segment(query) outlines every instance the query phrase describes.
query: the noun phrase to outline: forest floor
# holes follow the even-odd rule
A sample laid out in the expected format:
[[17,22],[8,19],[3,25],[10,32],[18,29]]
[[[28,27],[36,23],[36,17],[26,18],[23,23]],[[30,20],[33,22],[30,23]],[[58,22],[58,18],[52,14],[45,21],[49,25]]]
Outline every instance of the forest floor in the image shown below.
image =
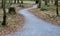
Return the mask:
[[24,24],[23,25],[24,21],[24,16],[20,14],[17,14],[17,13],[14,15],[5,14],[7,15],[6,22],[6,24],[8,25],[4,26],[1,25],[3,20],[3,15],[0,10],[0,36],[2,36],[6,34],[12,33],[17,31],[17,30],[22,28]]
[[60,26],[52,25],[52,24],[45,21],[36,17],[36,16],[28,11],[29,10],[37,7],[35,6],[37,5],[33,5],[33,7],[23,9],[18,12],[18,13],[23,15],[25,19],[25,23],[23,24],[25,24],[23,28],[21,30],[11,34],[5,35],[8,36],[60,36]]
[[6,11],[7,15],[6,13],[7,17],[6,19],[8,20],[6,20],[7,26],[3,27],[1,24],[1,23],[3,20],[3,11],[4,10],[0,9],[0,36],[4,36],[6,34],[12,33],[17,31],[22,28],[24,24],[23,25],[24,21],[24,16],[22,14],[18,14],[18,11],[22,9],[27,8],[32,6],[32,4],[26,4],[28,3],[22,4],[25,6],[23,7],[19,7],[19,4],[12,4],[11,7],[14,7],[16,10],[16,14],[14,15],[9,15],[8,10],[7,8]]
[[[38,8],[34,8],[27,11],[29,11],[39,18],[40,18],[48,22],[53,23],[55,23],[52,25],[56,25],[60,26],[60,15],[58,16],[56,16],[56,9],[55,8],[57,7],[53,6],[50,6],[51,9],[47,11],[42,11]],[[59,9],[59,15],[60,13],[60,7],[58,7]]]

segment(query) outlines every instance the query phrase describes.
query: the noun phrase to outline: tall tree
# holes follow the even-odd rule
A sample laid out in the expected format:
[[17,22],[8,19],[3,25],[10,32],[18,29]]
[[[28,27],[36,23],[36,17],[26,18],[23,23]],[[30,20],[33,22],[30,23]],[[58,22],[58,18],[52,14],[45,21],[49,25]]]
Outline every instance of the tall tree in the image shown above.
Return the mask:
[[17,0],[17,3],[19,3],[19,0]]
[[56,5],[58,0],[55,0],[55,5]]
[[45,1],[45,5],[49,7],[49,1],[51,0],[43,0]]
[[12,3],[12,0],[9,0],[9,5],[13,4]]
[[39,0],[35,0],[35,3],[38,4]]
[[48,5],[48,1],[47,0],[43,0],[45,1],[45,5]]
[[45,5],[49,5],[48,4],[50,0],[43,0],[45,1]]
[[23,0],[19,0],[21,1],[21,5],[23,8]]
[[41,0],[39,0],[38,8],[41,8]]
[[2,25],[6,25],[6,13],[5,6],[6,0],[2,0],[3,4],[2,2],[3,8],[3,13],[4,11],[3,16],[3,20]]
[[1,6],[3,9],[3,0],[2,0],[2,4]]
[[56,4],[56,0],[55,1],[55,6]]
[[14,0],[14,3],[16,3],[16,0]]
[[52,5],[53,4],[55,4],[53,2],[55,1],[53,0],[51,0]]
[[55,6],[56,4],[56,12],[57,16],[59,16],[58,7],[58,0],[54,1],[56,2]]

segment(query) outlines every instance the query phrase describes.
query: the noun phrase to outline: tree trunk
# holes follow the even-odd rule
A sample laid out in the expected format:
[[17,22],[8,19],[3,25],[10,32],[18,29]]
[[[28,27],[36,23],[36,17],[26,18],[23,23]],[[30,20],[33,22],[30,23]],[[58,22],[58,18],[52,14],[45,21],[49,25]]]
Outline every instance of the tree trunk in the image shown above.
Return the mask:
[[13,5],[12,4],[11,0],[9,0],[9,5]]
[[45,5],[49,7],[49,4],[48,4],[50,0],[45,0]]
[[41,8],[41,0],[39,0],[38,8]]
[[45,5],[49,5],[48,4],[47,0],[45,0]]
[[53,2],[55,1],[53,0],[51,0],[52,5],[53,4],[55,4]]
[[57,2],[56,4],[57,0],[55,0],[55,5],[57,5]]
[[56,2],[56,12],[57,16],[59,16],[58,7],[58,0],[54,1]]
[[1,6],[3,9],[3,0],[2,1],[2,6]]
[[3,13],[4,11],[3,16],[3,20],[2,25],[5,26],[6,24],[6,15],[5,6],[5,2],[6,4],[5,0],[2,0],[3,4]]
[[39,1],[37,0],[35,0],[35,2],[37,5]]
[[19,0],[17,0],[17,3],[19,3]]
[[23,4],[23,0],[21,0],[21,4]]
[[16,3],[16,0],[14,0],[14,3]]
[[23,7],[23,0],[21,0],[21,7]]

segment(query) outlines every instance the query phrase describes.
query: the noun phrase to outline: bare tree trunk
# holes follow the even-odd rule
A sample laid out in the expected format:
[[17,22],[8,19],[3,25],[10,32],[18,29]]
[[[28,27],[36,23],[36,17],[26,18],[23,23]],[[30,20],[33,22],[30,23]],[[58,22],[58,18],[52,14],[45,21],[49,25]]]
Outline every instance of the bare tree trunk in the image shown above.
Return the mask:
[[16,3],[16,0],[14,0],[14,3]]
[[3,9],[3,0],[2,1],[2,6],[1,6]]
[[35,3],[38,4],[39,0],[35,0]]
[[59,16],[58,7],[58,0],[55,1],[56,5],[56,12],[57,16]]
[[23,8],[23,0],[21,0],[21,5]]
[[19,3],[19,0],[17,0],[17,3]]
[[48,6],[50,5],[48,4],[50,0],[45,0],[45,5]]
[[21,4],[23,4],[23,0],[21,0]]
[[55,0],[55,4],[56,6],[56,2],[58,1]]
[[45,5],[48,5],[48,1],[46,0],[45,1]]
[[13,4],[12,3],[11,0],[9,0],[9,5]]
[[38,8],[41,8],[41,0],[39,0]]
[[5,26],[6,24],[6,15],[5,6],[5,2],[6,4],[5,0],[2,0],[3,4],[3,13],[4,11],[3,16],[3,20],[2,25]]
[[53,0],[51,0],[52,5],[53,4],[55,4],[53,2],[55,1]]

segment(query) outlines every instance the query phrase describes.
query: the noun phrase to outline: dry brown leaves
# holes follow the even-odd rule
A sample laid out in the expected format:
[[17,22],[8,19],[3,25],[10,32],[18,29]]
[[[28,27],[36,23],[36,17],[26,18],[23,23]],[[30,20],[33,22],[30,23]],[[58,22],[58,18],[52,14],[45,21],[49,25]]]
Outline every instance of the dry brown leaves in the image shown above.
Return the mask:
[[[10,15],[8,14],[7,19],[7,26],[6,27],[2,27],[1,31],[0,32],[0,36],[5,36],[3,35],[9,34],[15,32],[19,30],[23,27],[24,23],[23,25],[24,21],[24,16],[20,14]],[[32,4],[29,4],[25,3],[24,6],[24,8],[20,7],[17,7],[18,4],[16,4],[10,5],[13,7],[15,7],[16,11],[17,12],[22,9],[30,7]],[[3,11],[0,11],[0,21],[3,21],[1,20],[3,15]],[[8,13],[8,10],[7,8],[6,11]]]
[[45,14],[47,14],[52,15],[50,16],[56,15],[55,11],[40,11],[40,9],[35,8],[33,9],[27,10],[29,11],[39,18],[51,23],[54,25],[58,25],[59,27],[60,23],[60,18],[59,20],[60,17],[52,18],[50,18],[50,17]]
[[[24,16],[20,14],[11,15],[7,14],[7,26],[3,27],[0,27],[0,36],[5,36],[3,35],[9,34],[15,32],[19,30],[23,27],[24,23],[23,25],[24,21]],[[3,12],[1,8],[0,11],[1,9],[0,14],[0,21],[3,21]],[[17,8],[16,10],[19,10]],[[20,10],[20,7],[19,9]],[[17,12],[19,11],[16,11]]]
[[23,27],[24,23],[23,25],[24,21],[24,17],[20,14],[17,14],[13,15],[7,16],[7,26],[1,28],[3,29],[0,29],[1,31],[0,32],[0,36],[5,36],[3,35],[9,34],[15,32],[19,30]]

